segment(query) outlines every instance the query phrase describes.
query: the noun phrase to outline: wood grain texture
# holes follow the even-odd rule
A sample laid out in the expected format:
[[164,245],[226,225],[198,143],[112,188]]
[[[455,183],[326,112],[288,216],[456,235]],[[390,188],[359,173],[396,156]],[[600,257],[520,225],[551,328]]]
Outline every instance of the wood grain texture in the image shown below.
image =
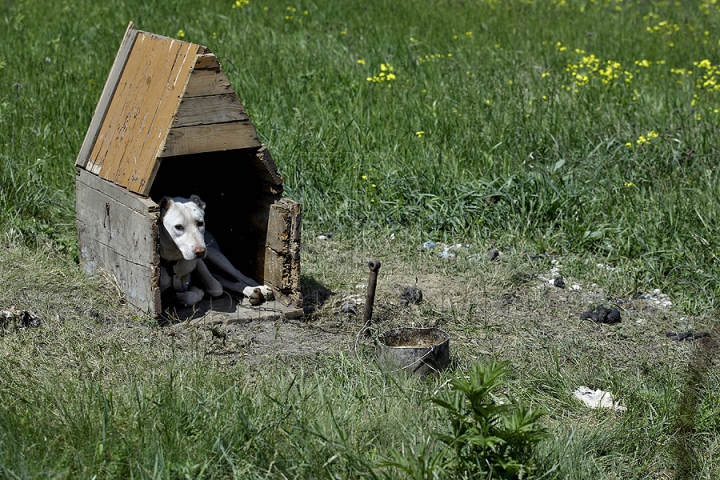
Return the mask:
[[235,93],[228,94],[183,98],[179,106],[172,128],[198,125],[202,125],[231,122],[236,121],[249,121],[248,116],[243,106]]
[[157,214],[144,214],[130,208],[125,204],[82,182],[77,182],[76,203],[78,223],[82,223],[85,232],[105,245],[111,246],[119,254],[137,263],[151,264],[155,258],[155,248],[152,236],[153,227],[157,222]]
[[264,145],[256,152],[256,157],[262,166],[263,167],[257,168],[258,174],[262,180],[277,186],[281,186],[283,183],[283,179],[280,173],[278,172],[277,167],[268,149]]
[[139,32],[132,49],[94,146],[90,155],[92,166],[88,169],[104,178],[138,193],[146,194],[152,181],[151,175],[155,169],[157,151],[164,140],[177,110],[180,97],[185,88],[197,54],[203,46],[160,37],[144,32]]
[[160,313],[158,231],[157,219],[159,214],[156,208],[148,208],[151,201],[139,198],[122,188],[110,183],[80,169],[81,174],[77,177],[76,188],[76,199],[78,242],[81,260],[86,271],[91,274],[100,267],[113,275],[124,292],[128,302],[142,311],[156,315]]
[[128,26],[102,92],[89,126],[84,141],[77,158],[76,162],[76,166],[85,167],[88,162],[90,153],[96,141],[102,124],[105,118],[110,102],[114,95],[119,81],[124,69],[131,50],[134,44],[138,31],[131,21]]
[[214,54],[210,53],[201,53],[197,55],[194,68],[197,70],[202,69],[219,69],[219,63],[217,58]]
[[196,70],[191,73],[183,98],[212,95],[217,95],[231,93],[235,93],[226,75],[220,69],[204,70]]
[[217,124],[172,128],[168,135],[164,148],[157,156],[164,157],[240,149],[251,148],[257,148],[261,146],[255,129],[250,120]]
[[287,198],[283,198],[271,205],[267,228],[264,281],[275,288],[293,304],[297,307],[302,306],[302,298],[300,290],[300,239],[301,217],[300,205],[296,202]]
[[76,169],[78,188],[80,182],[86,187],[96,190],[135,211],[144,215],[149,214],[156,214],[159,210],[159,206],[149,198],[144,197],[117,186],[81,168]]

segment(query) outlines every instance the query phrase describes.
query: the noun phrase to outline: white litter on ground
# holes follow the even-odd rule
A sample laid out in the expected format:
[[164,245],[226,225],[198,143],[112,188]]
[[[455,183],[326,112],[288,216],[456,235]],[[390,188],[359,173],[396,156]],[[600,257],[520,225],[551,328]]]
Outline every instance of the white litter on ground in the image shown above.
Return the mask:
[[647,300],[656,305],[668,308],[672,306],[672,302],[667,294],[662,293],[661,289],[654,289],[652,294],[642,294],[637,297],[641,299]]
[[616,267],[612,267],[608,265],[601,263],[597,263],[596,266],[597,267],[601,269],[604,269],[611,272],[616,270]]
[[588,407],[592,409],[603,408],[613,409],[617,412],[623,412],[627,410],[627,408],[614,401],[612,394],[599,389],[593,390],[585,386],[580,386],[573,392],[573,396],[583,402]]

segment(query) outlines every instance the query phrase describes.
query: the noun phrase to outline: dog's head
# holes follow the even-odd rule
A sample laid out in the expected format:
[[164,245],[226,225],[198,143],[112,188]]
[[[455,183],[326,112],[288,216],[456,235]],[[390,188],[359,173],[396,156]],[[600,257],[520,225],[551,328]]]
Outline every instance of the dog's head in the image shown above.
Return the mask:
[[[204,216],[205,203],[196,195],[192,195],[189,199],[178,197],[165,197],[160,200],[159,204],[161,211],[161,226],[160,231],[161,257],[178,257],[177,250],[185,260],[194,260],[206,257],[206,246],[204,238],[205,229]],[[174,260],[178,258],[166,258]]]

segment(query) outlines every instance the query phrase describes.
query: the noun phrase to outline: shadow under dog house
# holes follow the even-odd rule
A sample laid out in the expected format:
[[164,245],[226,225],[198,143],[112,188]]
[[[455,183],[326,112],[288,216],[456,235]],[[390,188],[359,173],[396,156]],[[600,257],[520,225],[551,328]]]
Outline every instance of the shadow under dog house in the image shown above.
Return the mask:
[[160,211],[157,202],[164,196],[183,196],[198,195],[207,203],[206,222],[222,251],[240,271],[275,290],[277,300],[240,314],[231,308],[225,310],[247,318],[278,315],[296,317],[302,314],[300,286],[300,204],[283,197],[283,181],[269,152],[258,140],[256,130],[216,58],[206,47],[137,30],[131,21],[122,41],[76,162],[77,221],[80,257],[86,271],[91,274],[101,268],[113,274],[129,302],[142,311],[158,317],[162,310],[159,287],[160,264],[158,226]]

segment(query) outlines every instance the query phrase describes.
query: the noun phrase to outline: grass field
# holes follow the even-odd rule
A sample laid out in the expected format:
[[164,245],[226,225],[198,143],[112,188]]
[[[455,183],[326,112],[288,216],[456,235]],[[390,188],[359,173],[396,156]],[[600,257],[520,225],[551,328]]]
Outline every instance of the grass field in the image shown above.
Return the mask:
[[[132,19],[140,29],[206,45],[215,53],[284,176],[287,196],[302,202],[305,244],[303,283],[307,300],[318,283],[338,295],[349,292],[358,259],[378,255],[398,278],[444,278],[466,296],[457,304],[431,303],[411,316],[380,308],[381,326],[401,318],[421,324],[441,324],[458,338],[455,373],[464,373],[477,356],[510,359],[513,373],[504,392],[548,412],[542,421],[552,435],[535,450],[536,476],[547,478],[717,478],[720,468],[713,459],[720,443],[718,377],[712,346],[662,345],[651,339],[665,328],[714,328],[720,282],[720,182],[720,4],[716,1],[447,0],[278,2],[271,0],[144,2],[14,1],[0,5],[0,216],[0,310],[13,306],[38,310],[48,322],[40,329],[6,332],[0,339],[0,469],[7,478],[224,478],[340,478],[400,476],[400,470],[380,465],[398,450],[418,459],[440,447],[427,443],[428,431],[444,423],[427,400],[447,378],[427,383],[397,381],[363,367],[348,344],[338,353],[263,367],[224,362],[201,339],[162,343],[150,335],[158,326],[125,310],[110,281],[89,281],[78,268],[74,205],[74,162],[127,23]],[[616,302],[658,289],[671,296],[673,307],[652,313],[633,307],[621,327],[589,331],[576,322],[580,311],[594,299],[568,294],[560,300],[528,279],[543,270],[525,254],[545,254],[561,261],[564,275],[601,292],[603,301]],[[586,410],[560,397],[582,382],[621,391],[630,408],[622,418]],[[513,316],[505,325],[490,318],[504,312],[488,299],[509,295],[523,300],[522,313],[542,319],[529,326]],[[452,263],[416,250],[425,240],[471,246]],[[306,320],[323,326],[332,320],[331,304],[313,305]],[[492,334],[510,339],[497,351],[473,343]],[[504,252],[499,267],[482,259],[493,246]],[[333,248],[315,241],[315,233],[334,231]]]

